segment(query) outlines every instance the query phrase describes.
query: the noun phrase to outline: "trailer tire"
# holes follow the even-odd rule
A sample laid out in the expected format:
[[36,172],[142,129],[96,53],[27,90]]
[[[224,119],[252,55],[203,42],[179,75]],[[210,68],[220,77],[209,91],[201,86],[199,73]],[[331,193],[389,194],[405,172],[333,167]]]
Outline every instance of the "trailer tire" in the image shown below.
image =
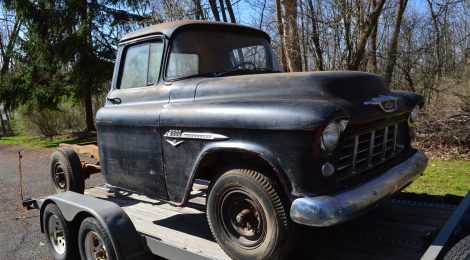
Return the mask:
[[51,156],[50,164],[51,174],[51,178],[54,188],[57,193],[68,191],[71,191],[83,194],[85,186],[84,175],[80,159],[77,154],[73,149],[66,147],[61,147],[54,151]]
[[470,260],[470,235],[468,235],[461,240],[452,247],[447,253],[444,258],[444,260]]
[[55,259],[61,260],[68,259],[73,259],[77,254],[76,237],[72,234],[66,221],[57,205],[53,203],[49,203],[45,208],[42,216],[43,222],[42,222],[44,233],[46,238],[46,242]]
[[222,174],[215,182],[209,194],[207,202],[207,217],[210,228],[215,239],[222,248],[231,258],[238,259],[282,259],[289,253],[294,233],[293,223],[288,219],[288,208],[277,191],[272,180],[259,172],[247,169],[233,169]]
[[78,237],[79,243],[79,249],[80,255],[82,259],[97,259],[89,256],[93,255],[97,255],[103,258],[98,259],[104,259],[113,260],[117,259],[114,247],[108,233],[97,219],[93,217],[86,217],[82,222],[79,229],[79,233]]

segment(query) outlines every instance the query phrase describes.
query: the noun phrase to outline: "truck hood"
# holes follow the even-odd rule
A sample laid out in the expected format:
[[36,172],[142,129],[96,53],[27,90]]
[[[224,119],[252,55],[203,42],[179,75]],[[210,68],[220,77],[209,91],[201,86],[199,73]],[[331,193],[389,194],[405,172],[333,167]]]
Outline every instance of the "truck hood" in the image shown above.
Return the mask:
[[214,96],[227,97],[232,95],[239,98],[243,96],[250,97],[262,97],[267,98],[272,97],[295,98],[330,98],[335,97],[344,99],[362,101],[380,95],[391,94],[381,77],[369,73],[348,71],[344,72],[335,72],[307,72],[256,74],[205,79],[198,83],[195,99],[202,99],[206,97],[214,98]]
[[[198,82],[195,97],[195,102],[210,99],[222,100],[227,99],[234,100],[283,100],[288,99],[293,101],[318,100],[331,102],[348,112],[352,123],[362,123],[378,119],[382,119],[400,114],[408,113],[415,102],[405,95],[390,91],[382,78],[376,75],[364,72],[343,71],[339,72],[314,72],[280,73],[260,74],[204,79]],[[365,105],[364,103],[380,96],[389,96],[397,99],[397,109],[392,112],[385,112],[377,105]]]

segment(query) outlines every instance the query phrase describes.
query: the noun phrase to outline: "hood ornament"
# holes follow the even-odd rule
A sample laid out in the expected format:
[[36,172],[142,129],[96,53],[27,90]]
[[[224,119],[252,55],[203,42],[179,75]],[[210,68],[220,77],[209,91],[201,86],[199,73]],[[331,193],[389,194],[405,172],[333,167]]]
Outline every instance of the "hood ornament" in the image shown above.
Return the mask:
[[383,111],[388,113],[393,112],[397,110],[397,104],[398,98],[391,96],[380,95],[364,102],[364,105],[368,106],[369,105],[376,105],[380,107]]

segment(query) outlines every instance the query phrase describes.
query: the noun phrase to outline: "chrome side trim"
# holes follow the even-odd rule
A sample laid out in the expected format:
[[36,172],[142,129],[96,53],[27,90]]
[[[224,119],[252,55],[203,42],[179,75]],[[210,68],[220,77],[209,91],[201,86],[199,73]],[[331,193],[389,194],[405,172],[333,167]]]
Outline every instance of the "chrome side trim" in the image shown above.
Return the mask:
[[164,134],[164,138],[165,137],[173,139],[189,139],[210,140],[224,140],[229,139],[228,137],[220,134],[207,133],[189,132],[181,132],[181,130],[170,130]]
[[377,177],[352,189],[335,194],[315,197],[308,197],[295,199],[291,205],[290,216],[292,220],[300,224],[319,227],[330,226],[343,222],[360,214],[369,208],[376,205],[379,201],[392,195],[401,190],[418,177],[426,168],[428,161],[427,157],[422,151],[418,151],[403,162],[393,167]]

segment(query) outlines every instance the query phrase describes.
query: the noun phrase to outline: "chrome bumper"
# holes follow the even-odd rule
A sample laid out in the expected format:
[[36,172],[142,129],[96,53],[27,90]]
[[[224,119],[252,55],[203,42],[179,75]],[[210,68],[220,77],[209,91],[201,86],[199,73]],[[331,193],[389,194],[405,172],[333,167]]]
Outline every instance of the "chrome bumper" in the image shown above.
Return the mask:
[[300,224],[322,227],[337,224],[347,220],[359,214],[382,199],[387,197],[399,191],[405,187],[418,177],[426,168],[428,161],[427,157],[422,151],[417,151],[405,161],[400,164],[393,167],[377,177],[361,185],[349,190],[336,194],[302,198],[295,199],[291,206],[290,215],[292,220]]

